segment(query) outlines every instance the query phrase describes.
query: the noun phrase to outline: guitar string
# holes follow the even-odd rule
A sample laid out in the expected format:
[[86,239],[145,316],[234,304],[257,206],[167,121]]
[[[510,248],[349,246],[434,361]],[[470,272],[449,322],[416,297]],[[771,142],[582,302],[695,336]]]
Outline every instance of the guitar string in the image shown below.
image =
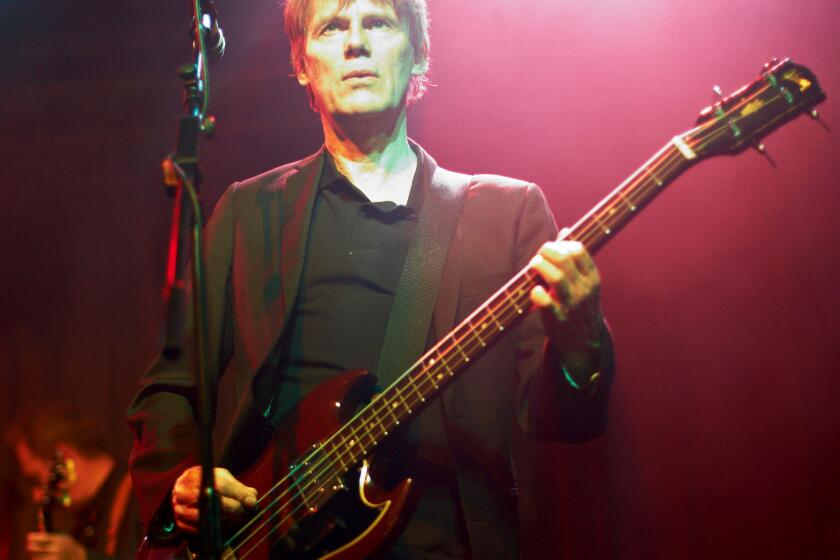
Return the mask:
[[[320,487],[318,479],[336,465],[336,461],[331,461],[316,475],[314,480],[306,482],[294,495],[294,497],[302,497],[304,501],[306,498],[307,492],[313,484]],[[645,187],[644,185],[638,186],[639,181],[643,181],[647,176],[651,176],[650,171],[641,173],[639,177],[631,185],[635,184],[638,185],[629,189],[623,193],[623,197],[632,201],[632,195]],[[301,504],[289,512],[286,517],[279,521],[276,527],[264,536],[255,546],[259,546],[270,534],[288,521],[290,517],[297,513],[302,509],[306,508],[306,504]],[[586,240],[585,238],[591,235],[596,235],[600,233],[597,229],[594,228],[588,232],[583,227],[584,231],[576,238],[580,241],[585,244]],[[381,414],[386,408],[393,416],[393,412],[388,408],[388,404],[394,400],[393,398],[389,400],[383,398],[378,412],[371,409],[368,409],[377,414]],[[668,164],[675,161],[681,162],[684,159],[674,150],[673,155],[663,160],[663,163]],[[272,513],[260,526],[255,529],[255,531],[259,531],[265,527],[265,524],[271,522],[276,515],[282,512],[282,506],[279,511]],[[510,310],[509,305],[507,310],[501,310],[502,307],[507,305],[512,300],[503,300],[495,311],[497,315],[501,311],[502,314]],[[288,494],[292,491],[292,487],[287,489],[270,504],[269,503],[269,508],[276,504],[277,500]],[[404,378],[400,378],[389,389],[395,389],[397,393],[401,392],[400,382]],[[325,457],[313,466],[316,468],[320,467],[324,461],[328,461],[332,458],[328,452]],[[348,454],[347,451],[341,450],[338,454],[338,461],[343,467],[344,462],[340,457]],[[340,430],[330,438],[324,442],[323,446],[331,442],[334,438],[340,434],[342,430]],[[464,338],[473,333],[473,329],[468,328],[461,338]],[[447,347],[449,348],[455,348],[461,346],[458,342],[455,342]],[[672,169],[665,169],[666,176],[671,173],[674,166],[670,165],[666,165]],[[358,436],[358,431],[353,427],[351,433],[347,435]],[[352,460],[351,464],[355,464],[358,460],[353,455],[351,451],[350,454]],[[424,384],[431,381],[431,377],[419,380]],[[234,549],[237,550],[248,541],[244,541]],[[233,540],[239,536],[242,531],[241,531],[235,535],[230,539]],[[264,514],[268,513],[270,509],[266,508],[266,510],[263,510]],[[514,317],[519,315],[518,311],[514,311]],[[654,179],[650,179],[652,182],[651,186],[655,185]],[[444,368],[437,368],[437,374]],[[285,506],[288,504],[288,500],[282,505]],[[600,221],[603,222],[605,218],[601,217]],[[466,324],[461,324],[462,327],[467,326]],[[447,341],[445,337],[441,342]],[[280,485],[276,485],[272,490],[273,490]],[[427,355],[433,353],[431,350]],[[453,332],[454,335],[459,329]],[[317,491],[321,488],[314,488]],[[531,292],[528,289],[526,293]],[[348,438],[342,438],[346,441]],[[333,447],[340,449],[338,446]],[[444,361],[442,357],[440,361]],[[243,531],[247,528],[243,527]],[[349,424],[345,424],[347,427]]]
[[[634,181],[630,182],[627,189],[624,191],[619,190],[614,194],[617,196],[611,197],[613,200],[613,204],[607,204],[602,211],[593,215],[594,219],[602,223],[610,220],[612,217],[608,215],[608,211],[618,203],[620,197],[625,200],[628,200],[632,202],[632,196],[637,193],[645,195],[641,198],[645,198],[649,193],[643,192],[646,190],[654,190],[657,188],[663,188],[668,185],[663,184],[659,184],[659,180],[663,183],[670,183],[671,179],[668,175],[677,167],[682,163],[684,163],[684,157],[673,148],[673,143],[668,143],[665,148],[670,147],[672,153],[662,159],[662,167],[664,170],[666,176],[665,181],[661,181],[660,177],[658,182],[655,178],[657,176],[648,168],[639,173],[639,177]],[[586,245],[587,237],[593,237],[589,241],[598,237],[601,233],[593,222],[589,222],[589,224],[583,224],[581,234],[575,238]],[[400,399],[402,399],[405,405],[405,398],[400,394],[402,391],[401,382],[408,378],[408,376],[402,376],[388,389],[394,389]],[[316,479],[303,485],[295,494],[297,496],[302,496],[305,501],[307,488],[313,484],[318,485],[318,475],[316,475]],[[708,136],[706,143],[718,136],[727,132],[727,127],[721,126],[718,131]],[[346,469],[344,462],[340,457],[347,455],[348,451],[340,450],[337,456],[342,469]],[[319,475],[328,472],[332,467],[336,466],[336,462],[332,461],[325,468],[320,471]],[[317,450],[320,451],[328,443],[332,441],[334,437],[340,434],[344,430],[340,430],[322,444],[322,447]],[[314,466],[318,467],[321,466],[325,460],[329,460],[331,452],[328,451],[323,459]],[[378,414],[382,412],[387,406],[388,402],[383,398]],[[351,465],[357,463],[358,459],[354,456],[353,451],[348,452],[352,461]],[[272,505],[285,494],[288,495],[292,488],[287,488],[286,491],[275,499]],[[280,487],[283,481],[282,481],[269,490],[267,495],[271,493],[276,489]],[[474,329],[468,328],[462,338],[474,333]],[[432,382],[433,386],[434,384],[430,376],[429,378],[420,380],[421,383]],[[353,428],[349,435],[358,436],[357,428]],[[448,349],[457,347],[464,348],[456,342],[449,346]],[[646,178],[652,182],[648,185],[638,183],[646,179]],[[280,525],[288,521],[289,515],[277,524]],[[282,510],[281,510],[272,515],[266,522],[268,522]],[[361,412],[368,411],[373,412],[373,408],[366,408]],[[335,455],[335,450],[341,448],[335,445],[332,454]],[[509,298],[508,300],[502,301],[501,304],[503,305],[511,301]],[[366,435],[376,441],[369,431]],[[304,504],[295,508],[298,510],[303,507],[307,507]],[[701,128],[697,128],[697,132],[703,132]],[[697,142],[698,146],[702,147],[702,142]],[[264,537],[260,542],[272,533],[273,529],[269,534]],[[593,226],[587,231],[587,225]],[[291,515],[297,512],[294,509],[290,514]],[[423,401],[418,402],[414,405],[422,404]],[[716,123],[721,121],[709,121],[712,123]],[[676,162],[678,165],[675,166],[671,164]],[[421,369],[417,376],[424,370]],[[460,326],[468,326],[467,324],[463,324]],[[393,417],[393,411],[389,410]],[[346,444],[347,438],[343,438]],[[239,533],[236,534],[231,540],[236,537]],[[441,342],[446,341],[445,337]],[[415,382],[415,389],[418,388]],[[412,413],[410,411],[406,417]],[[258,531],[262,526],[257,528]],[[426,372],[430,374],[430,370]],[[431,354],[431,351],[426,354]],[[412,372],[410,369],[408,373]],[[767,86],[763,89],[766,90]],[[319,488],[315,490],[321,490]],[[642,204],[647,201],[640,203]]]

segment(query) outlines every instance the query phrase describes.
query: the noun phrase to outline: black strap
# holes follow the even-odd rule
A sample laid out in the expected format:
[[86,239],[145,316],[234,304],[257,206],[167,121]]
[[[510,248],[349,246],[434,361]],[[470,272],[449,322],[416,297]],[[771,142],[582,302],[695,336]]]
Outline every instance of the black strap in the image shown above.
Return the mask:
[[422,354],[426,344],[439,286],[450,245],[465,199],[471,176],[436,168],[431,181],[430,191],[425,198],[420,213],[414,239],[408,251],[390,316],[376,373],[381,386],[387,386],[412,365]]

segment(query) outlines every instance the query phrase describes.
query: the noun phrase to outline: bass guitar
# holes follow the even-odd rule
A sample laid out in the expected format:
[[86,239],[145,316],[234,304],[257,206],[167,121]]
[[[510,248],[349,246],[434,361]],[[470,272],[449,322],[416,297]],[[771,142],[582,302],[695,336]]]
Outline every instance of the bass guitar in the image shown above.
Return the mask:
[[[296,428],[293,442],[287,434],[274,434],[237,477],[246,484],[257,488],[261,496],[256,513],[227,536],[221,557],[225,560],[289,558],[361,559],[375,556],[402,528],[412,505],[412,481],[408,479],[385,491],[373,482],[371,456],[390,435],[415,417],[420,411],[498,339],[506,334],[531,308],[529,293],[542,279],[527,266],[436,344],[384,390],[372,396],[374,380],[366,371],[349,371],[326,382],[309,393],[294,410]],[[579,241],[593,254],[599,249],[684,171],[711,156],[737,154],[749,148],[763,149],[760,139],[805,112],[817,119],[814,107],[826,99],[813,73],[804,67],[785,60],[767,63],[759,78],[703,110],[694,128],[677,135],[570,228],[565,228],[559,237]],[[138,555],[143,560],[195,558],[186,539],[157,540],[149,537]],[[340,504],[347,501],[361,502],[366,513],[343,518],[335,514]],[[355,399],[361,393],[368,401]]]

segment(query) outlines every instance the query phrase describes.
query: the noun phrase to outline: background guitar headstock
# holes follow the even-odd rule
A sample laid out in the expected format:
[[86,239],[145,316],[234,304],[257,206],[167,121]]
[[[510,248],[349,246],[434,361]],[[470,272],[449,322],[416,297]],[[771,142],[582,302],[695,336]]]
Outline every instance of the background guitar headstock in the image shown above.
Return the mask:
[[43,496],[38,506],[38,529],[43,532],[52,532],[54,529],[52,521],[52,514],[57,509],[67,509],[72,505],[69,489],[75,482],[76,478],[75,465],[73,460],[66,457],[61,450],[55,449],[43,490]]

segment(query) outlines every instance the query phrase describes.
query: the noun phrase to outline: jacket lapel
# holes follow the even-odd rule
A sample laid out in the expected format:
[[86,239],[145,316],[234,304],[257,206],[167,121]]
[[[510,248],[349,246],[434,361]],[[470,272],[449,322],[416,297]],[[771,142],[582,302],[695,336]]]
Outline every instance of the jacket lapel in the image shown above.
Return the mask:
[[244,244],[252,248],[242,247],[244,259],[233,268],[237,273],[236,285],[238,322],[251,370],[257,371],[269,358],[290,317],[300,284],[310,223],[324,159],[322,150],[301,161],[289,171],[256,193],[255,207],[260,217],[254,220],[255,230],[250,231]]

